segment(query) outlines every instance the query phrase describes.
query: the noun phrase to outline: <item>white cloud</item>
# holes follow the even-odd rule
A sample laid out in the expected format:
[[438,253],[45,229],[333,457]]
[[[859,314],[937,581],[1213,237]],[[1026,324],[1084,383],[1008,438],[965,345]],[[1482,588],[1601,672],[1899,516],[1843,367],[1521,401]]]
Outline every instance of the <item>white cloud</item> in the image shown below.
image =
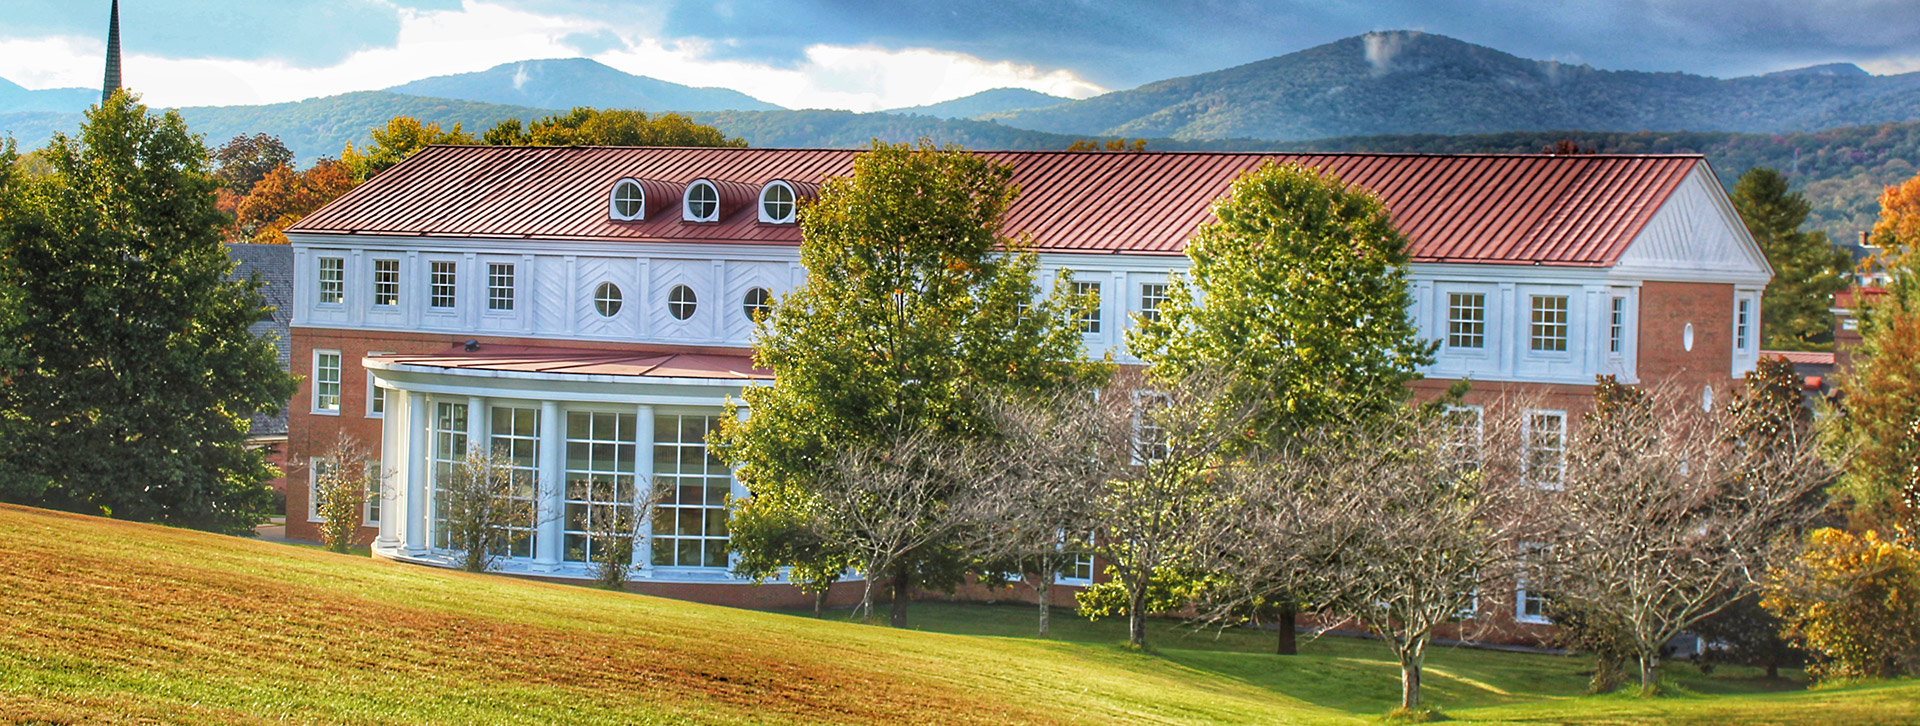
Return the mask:
[[[655,19],[632,13],[621,18],[630,27],[617,27],[602,20],[541,15],[476,0],[467,0],[459,10],[433,11],[401,10],[401,27],[395,46],[357,52],[337,65],[304,69],[276,61],[156,57],[129,46],[123,65],[125,84],[156,106],[230,105],[283,102],[360,90],[379,89],[431,76],[476,71],[513,61],[578,55],[563,39],[573,34],[611,31],[620,36],[627,48],[599,54],[595,59],[628,72],[688,85],[728,87],[791,108],[832,108],[865,111],[938,102],[997,87],[1020,87],[1079,99],[1104,90],[1069,73],[930,49],[888,50],[861,47],[813,46],[797,68],[777,68],[751,62],[704,60],[700,44],[663,42],[640,25],[658,27]],[[101,38],[50,36],[33,38],[0,38],[0,62],[8,79],[30,88],[95,87],[100,81],[105,46]]]
[[1862,62],[1857,65],[1869,72],[1878,75],[1890,75],[1920,71],[1920,54],[1915,56],[1891,57],[1883,58],[1868,62]]

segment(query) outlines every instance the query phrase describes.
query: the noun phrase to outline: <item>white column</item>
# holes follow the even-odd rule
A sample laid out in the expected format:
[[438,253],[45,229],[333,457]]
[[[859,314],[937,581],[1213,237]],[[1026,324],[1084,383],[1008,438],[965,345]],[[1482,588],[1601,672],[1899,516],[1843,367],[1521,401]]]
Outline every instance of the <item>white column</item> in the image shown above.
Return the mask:
[[[734,467],[731,472],[731,496],[734,501],[740,501],[749,497],[750,493],[738,478],[738,468]],[[735,408],[736,419],[743,422],[749,418],[750,412],[743,399]],[[729,573],[738,562],[739,554],[730,547],[729,552]]]
[[374,495],[379,498],[380,519],[377,523],[379,533],[374,543],[374,548],[391,550],[401,544],[397,537],[399,514],[396,510],[405,500],[398,488],[404,486],[405,478],[399,474],[405,460],[405,423],[411,415],[405,396],[389,395],[389,403],[381,422],[380,456],[374,476],[379,485]]
[[428,511],[427,502],[427,480],[429,473],[428,459],[430,455],[428,429],[431,413],[424,393],[410,390],[406,397],[406,446],[403,452],[405,472],[405,503],[406,517],[404,531],[407,555],[425,555],[427,542],[426,537]]
[[[653,490],[655,425],[653,405],[641,404],[636,407],[636,456],[635,460],[636,480],[636,491],[641,493],[642,501],[651,502],[656,494]],[[634,563],[644,574],[651,571],[652,554],[651,550],[652,506],[645,506],[642,510],[642,519],[633,551]]]
[[483,452],[490,452],[492,448],[488,435],[488,426],[489,418],[487,410],[487,399],[476,396],[469,396],[467,400],[468,418],[467,424],[468,444],[469,448],[478,447]]
[[539,519],[534,569],[538,571],[553,571],[560,566],[563,554],[565,502],[564,445],[564,414],[556,401],[542,401],[539,416],[539,441],[538,445],[539,477]]

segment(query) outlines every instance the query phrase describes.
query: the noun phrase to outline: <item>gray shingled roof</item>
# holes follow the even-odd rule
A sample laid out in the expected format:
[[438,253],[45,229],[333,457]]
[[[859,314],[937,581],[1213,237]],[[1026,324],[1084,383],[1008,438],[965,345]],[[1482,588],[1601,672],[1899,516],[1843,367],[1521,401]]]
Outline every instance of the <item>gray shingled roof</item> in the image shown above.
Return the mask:
[[[250,326],[249,332],[260,337],[272,339],[276,345],[278,362],[283,370],[289,369],[291,355],[290,328],[293,301],[294,269],[293,249],[288,245],[246,244],[226,244],[227,254],[237,262],[233,277],[243,280],[256,272],[266,284],[261,291],[273,312]],[[288,417],[284,407],[278,415],[255,414],[252,418],[251,432],[255,436],[285,436],[288,431]]]

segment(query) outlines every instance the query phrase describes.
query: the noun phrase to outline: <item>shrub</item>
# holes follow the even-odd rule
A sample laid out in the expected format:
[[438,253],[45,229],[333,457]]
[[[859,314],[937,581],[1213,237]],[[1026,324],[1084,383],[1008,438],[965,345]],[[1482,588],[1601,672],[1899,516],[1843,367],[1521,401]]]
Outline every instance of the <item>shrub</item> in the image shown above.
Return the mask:
[[1890,677],[1902,674],[1920,674],[1920,552],[1869,531],[1859,535],[1831,528],[1819,530],[1810,535],[1807,550],[1795,561],[1771,574],[1762,604],[1781,618],[1786,636],[1814,654],[1815,662],[1807,669],[1816,679]]
[[314,469],[314,511],[320,521],[319,531],[323,545],[333,552],[346,553],[362,525],[363,506],[370,493],[371,471],[371,453],[356,439],[343,433],[339,435],[324,454],[308,459],[308,465]]
[[461,564],[466,571],[479,572],[491,569],[500,553],[504,551],[514,529],[531,529],[537,525],[536,508],[530,476],[513,466],[513,461],[504,450],[490,451],[474,445],[440,486],[439,497],[444,501],[448,545],[461,552]]

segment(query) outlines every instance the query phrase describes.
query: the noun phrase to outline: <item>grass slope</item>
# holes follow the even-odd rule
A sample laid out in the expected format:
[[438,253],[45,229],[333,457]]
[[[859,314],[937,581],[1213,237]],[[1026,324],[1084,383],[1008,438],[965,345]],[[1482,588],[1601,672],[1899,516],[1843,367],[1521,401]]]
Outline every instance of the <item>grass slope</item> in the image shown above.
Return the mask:
[[[911,615],[928,631],[907,631],[422,568],[253,541],[13,507],[0,509],[0,720],[21,723],[119,722],[209,723],[1362,723],[1394,704],[1393,668],[1377,643],[1322,638],[1293,660],[1263,654],[1268,639],[1260,633],[1190,633],[1156,623],[1156,652],[1139,654],[1116,647],[1117,627],[1063,618],[1055,640],[1026,639],[1027,608],[926,604]],[[1903,683],[1831,691],[1764,693],[1777,685],[1735,677],[1684,680],[1697,695],[1670,699],[1578,698],[1580,662],[1569,658],[1444,649],[1433,657],[1430,696],[1461,721],[1607,723],[1748,721],[1754,723],[1897,723],[1920,708],[1920,685]]]

